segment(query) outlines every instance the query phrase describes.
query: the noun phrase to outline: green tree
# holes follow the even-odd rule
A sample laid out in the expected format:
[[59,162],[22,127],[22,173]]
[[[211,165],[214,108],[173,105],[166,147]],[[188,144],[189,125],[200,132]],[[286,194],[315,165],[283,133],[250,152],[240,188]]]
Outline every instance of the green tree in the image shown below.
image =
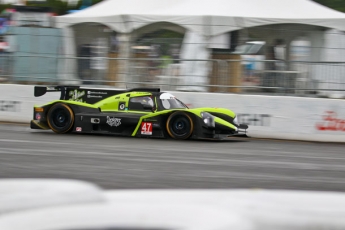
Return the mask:
[[345,12],[345,0],[314,0],[314,2],[316,2],[322,5],[326,6],[335,10],[342,11],[340,12]]
[[29,3],[28,5],[37,6],[44,6],[51,7],[54,12],[58,15],[62,15],[67,14],[69,10],[78,10],[83,4],[83,2],[87,2],[87,5],[91,4],[92,5],[99,3],[99,2],[103,0],[93,0],[91,1],[79,0],[78,3],[72,6],[71,7],[68,3],[68,1],[58,0],[47,0],[43,3],[40,3],[38,4],[34,2]]
[[11,8],[11,4],[0,4],[0,13],[4,11],[6,9]]
[[[28,0],[27,3],[27,5],[32,6],[41,6],[50,7],[54,13],[56,13],[58,15],[62,15],[67,14],[69,10],[79,10],[82,5],[83,1],[86,2],[90,3],[92,5],[96,4],[102,1],[103,0],[92,0],[88,1],[84,0],[79,0],[78,3],[72,6],[68,4],[68,1],[60,0],[46,0],[43,2],[39,2],[39,3],[32,1],[34,2],[30,2],[30,0]],[[0,14],[3,10],[11,8],[13,6],[10,4],[0,4]]]

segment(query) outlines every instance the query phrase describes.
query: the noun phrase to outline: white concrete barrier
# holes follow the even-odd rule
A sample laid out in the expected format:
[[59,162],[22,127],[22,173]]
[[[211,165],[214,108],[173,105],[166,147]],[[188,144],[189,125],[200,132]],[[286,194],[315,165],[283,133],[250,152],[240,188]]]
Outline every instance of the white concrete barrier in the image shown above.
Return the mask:
[[202,93],[171,92],[178,98],[192,108],[201,107],[221,107],[233,110],[238,116],[240,123],[244,123],[249,125],[248,131],[250,136],[260,138],[268,138],[298,140],[332,142],[345,142],[345,100],[332,99],[310,98],[279,96],[240,95],[234,94]]
[[52,92],[40,97],[34,97],[34,86],[30,85],[0,84],[0,121],[5,122],[18,122],[29,123],[33,116],[33,106],[43,104],[48,102],[52,100],[60,99],[60,92]]
[[[222,107],[230,109],[237,113],[240,123],[244,123],[249,125],[249,135],[253,137],[262,138],[269,138],[312,141],[333,142],[345,142],[345,100],[337,99],[306,98],[298,97],[288,97],[248,95],[205,93],[175,92],[170,92],[192,108],[199,107]],[[40,97],[34,97],[34,86],[22,85],[14,85],[2,84],[0,87],[0,121],[7,122],[22,122],[29,123],[33,115],[33,106],[43,104],[60,98],[60,92],[56,92],[48,93]]]

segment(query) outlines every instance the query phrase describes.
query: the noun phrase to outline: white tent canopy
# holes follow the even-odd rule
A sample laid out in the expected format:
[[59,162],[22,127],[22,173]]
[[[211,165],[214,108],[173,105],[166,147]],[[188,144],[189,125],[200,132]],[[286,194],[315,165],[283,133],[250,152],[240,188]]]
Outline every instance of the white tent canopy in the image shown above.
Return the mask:
[[56,23],[57,27],[64,27],[79,23],[90,22],[101,23],[106,25],[118,32],[123,33],[128,33],[134,30],[149,24],[163,21],[177,24],[184,27],[188,30],[205,35],[216,35],[244,28],[274,24],[288,24],[292,23],[314,25],[345,31],[345,14],[328,8],[309,0],[211,0],[201,1],[197,0],[106,0],[84,10],[72,14],[56,17]]
[[[82,23],[99,23],[107,26],[119,33],[123,42],[119,57],[125,58],[129,57],[130,43],[135,33],[149,25],[156,23],[171,23],[184,28],[193,37],[198,37],[205,42],[209,42],[217,36],[229,32],[246,28],[254,28],[259,26],[276,27],[273,25],[285,24],[283,28],[293,27],[287,35],[283,30],[279,32],[262,33],[264,41],[270,42],[278,38],[284,38],[288,43],[298,36],[308,36],[313,47],[311,55],[313,61],[319,61],[321,56],[321,47],[323,47],[323,31],[315,27],[323,27],[345,31],[345,14],[331,9],[309,0],[194,0],[105,0],[93,6],[72,14],[55,17],[56,27],[63,28],[66,34],[64,44],[65,55],[75,56],[74,37],[75,29],[71,26]],[[210,52],[207,46],[197,46],[198,50],[190,52],[203,54],[193,59],[204,59]],[[194,73],[196,69],[191,69],[185,64],[181,73]],[[75,65],[66,60],[66,65],[70,65],[67,72],[75,72]],[[203,83],[207,76],[207,69],[198,74],[203,77]],[[65,73],[63,79],[70,79],[74,77]],[[125,75],[121,74],[120,80],[124,81]],[[198,66],[189,61],[190,66]],[[121,64],[125,70],[127,64]],[[195,79],[187,78],[196,83]],[[191,50],[189,43],[186,47]]]

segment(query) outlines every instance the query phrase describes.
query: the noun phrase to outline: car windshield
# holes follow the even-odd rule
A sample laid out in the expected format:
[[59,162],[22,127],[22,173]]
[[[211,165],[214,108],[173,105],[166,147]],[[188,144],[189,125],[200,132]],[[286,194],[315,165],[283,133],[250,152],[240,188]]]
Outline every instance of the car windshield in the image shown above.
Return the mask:
[[175,97],[171,94],[167,93],[164,93],[160,95],[160,99],[165,110],[166,109],[182,109],[189,108]]

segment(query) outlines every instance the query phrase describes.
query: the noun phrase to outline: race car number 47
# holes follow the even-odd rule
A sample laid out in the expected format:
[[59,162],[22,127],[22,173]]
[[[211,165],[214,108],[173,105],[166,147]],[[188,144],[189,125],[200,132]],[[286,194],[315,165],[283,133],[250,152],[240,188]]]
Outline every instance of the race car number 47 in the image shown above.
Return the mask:
[[152,135],[152,123],[150,122],[143,122],[141,126],[141,134],[146,135]]

